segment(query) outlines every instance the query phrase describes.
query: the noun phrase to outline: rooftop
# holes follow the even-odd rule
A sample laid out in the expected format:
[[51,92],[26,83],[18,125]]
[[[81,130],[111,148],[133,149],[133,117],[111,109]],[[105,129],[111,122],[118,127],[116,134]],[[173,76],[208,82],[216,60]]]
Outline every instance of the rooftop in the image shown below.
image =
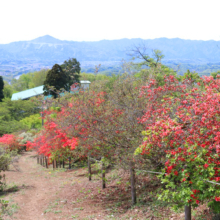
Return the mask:
[[[43,86],[44,85],[40,86],[30,89],[26,90],[16,93],[13,94],[11,99],[12,101],[21,99],[24,100],[35,96],[42,95],[44,91],[43,90]],[[91,82],[87,80],[82,80],[81,79],[80,84],[84,84],[86,87],[86,84],[90,84]]]
[[43,85],[41,86],[26,90],[16,93],[13,94],[11,99],[12,101],[14,100],[25,99],[40,95],[42,95],[44,91],[43,90]]

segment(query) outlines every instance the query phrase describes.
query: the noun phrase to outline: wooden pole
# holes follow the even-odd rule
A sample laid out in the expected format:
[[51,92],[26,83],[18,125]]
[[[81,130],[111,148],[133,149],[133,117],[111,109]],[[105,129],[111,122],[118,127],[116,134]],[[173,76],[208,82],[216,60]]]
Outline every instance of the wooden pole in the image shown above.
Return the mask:
[[65,168],[65,162],[63,158],[63,168]]
[[135,175],[134,166],[134,162],[130,162],[130,172],[131,186],[131,193],[132,201],[132,205],[135,205],[136,203],[136,194],[135,179]]
[[69,169],[71,169],[71,157],[69,157]]
[[185,220],[191,220],[191,205],[187,206],[185,206]]
[[48,160],[46,156],[45,158],[45,162],[47,170],[48,168]]
[[92,178],[90,177],[92,177],[91,168],[90,158],[90,154],[88,154],[88,172],[89,176],[89,180],[90,182]]
[[45,159],[43,155],[42,157],[43,164],[43,168],[45,166],[45,162],[44,159]]
[[102,174],[102,189],[105,189],[106,187],[106,181],[105,174],[106,170],[105,169],[105,165],[103,161],[102,162],[102,166],[101,170]]

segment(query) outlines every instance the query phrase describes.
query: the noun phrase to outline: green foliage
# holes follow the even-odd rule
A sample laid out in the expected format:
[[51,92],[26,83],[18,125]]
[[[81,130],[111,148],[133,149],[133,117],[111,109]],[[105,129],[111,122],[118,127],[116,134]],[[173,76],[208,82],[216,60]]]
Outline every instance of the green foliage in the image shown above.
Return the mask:
[[201,79],[199,75],[197,74],[199,73],[194,72],[190,72],[188,69],[186,73],[185,72],[183,76],[179,76],[179,80],[182,81],[186,79],[188,79],[195,83],[199,82],[200,80],[201,82]]
[[[175,173],[166,174],[166,169],[163,170],[163,174],[159,175],[162,183],[165,187],[158,196],[159,199],[164,201],[171,202],[175,202],[174,208],[177,209],[186,206],[190,204],[194,207],[198,206],[198,203],[203,202],[211,197],[213,197],[220,194],[220,190],[214,187],[214,185],[210,184],[206,181],[215,176],[214,168],[215,164],[209,164],[207,169],[205,167],[206,161],[205,156],[209,152],[205,149],[201,149],[199,153],[196,157],[192,153],[196,151],[195,148],[196,145],[193,146],[183,146],[190,148],[186,151],[190,153],[190,154],[186,156],[187,167],[183,165],[186,162],[181,162],[174,168],[179,171],[175,174]],[[174,158],[168,158],[170,162],[175,164],[178,160],[178,155]],[[196,188],[196,192],[192,191]],[[216,203],[211,203],[214,204],[216,207]]]
[[210,207],[213,211],[215,214],[220,214],[220,202],[218,202],[214,200],[213,200],[208,203],[208,207]]
[[20,100],[14,101],[8,100],[4,100],[4,101],[0,103],[0,135],[2,135],[8,133],[12,133],[19,130],[26,129],[27,127],[24,123],[20,122],[24,118],[34,114],[39,113],[40,109],[39,110],[38,105],[31,100]]
[[11,161],[11,155],[9,149],[8,149],[0,144],[0,172],[3,171],[7,170],[9,165]]
[[20,79],[12,79],[11,83],[14,89],[14,90],[19,91],[21,91],[26,90],[30,88],[29,86],[31,81],[31,75],[29,74],[30,75],[24,74],[23,74],[18,78]]
[[7,170],[8,170],[8,168],[13,159],[17,154],[15,151],[10,151],[9,148],[6,147],[0,144],[0,192],[4,190],[6,184],[5,183],[5,175],[2,175],[1,172]]
[[9,133],[9,134],[17,131],[26,129],[26,127],[24,127],[24,125],[18,121],[14,120],[7,121],[1,120],[0,121],[0,135],[6,134]]
[[4,83],[3,78],[4,77],[0,76],[0,101],[1,103],[4,97],[3,88],[4,90]]
[[36,87],[43,85],[44,82],[46,78],[46,76],[49,70],[45,69],[42,69],[42,70],[34,72],[31,72],[26,74],[22,74],[19,78],[20,79],[15,79],[15,78],[11,80],[11,89],[15,91],[21,91]]
[[47,75],[49,71],[48,69],[42,69],[42,70],[31,73],[30,73],[32,76],[31,81],[29,85],[30,85],[30,89],[31,88],[37,87],[43,85]]
[[134,58],[135,59],[139,59],[142,61],[137,64],[140,67],[146,67],[146,66],[151,68],[158,67],[159,64],[161,64],[161,60],[165,57],[164,56],[160,50],[153,50],[153,52],[152,56],[150,56],[145,53],[146,49],[145,47],[136,47],[133,52]]
[[60,65],[57,64],[56,63],[48,73],[46,77],[46,81],[45,79],[44,84],[43,91],[44,89],[44,95],[48,95],[50,94],[55,98],[57,98],[58,95],[56,94],[62,89],[69,91],[70,87],[67,75],[62,69]]
[[[158,86],[163,86],[165,84],[164,77],[167,76],[173,75],[173,76],[177,77],[177,73],[175,71],[168,67],[162,64],[158,64],[157,67],[152,68],[140,69],[139,72],[134,75],[137,78],[143,81],[144,82],[146,82],[152,79],[156,80]],[[135,65],[137,64],[132,64]]]
[[13,93],[13,89],[11,85],[9,85],[5,80],[4,83],[4,89],[3,90],[4,98],[8,98],[11,99]]
[[75,83],[79,83],[80,82],[79,77],[80,79],[80,73],[81,69],[80,64],[75,58],[72,58],[66,61],[64,61],[64,62],[61,66],[62,69],[66,74],[68,78],[68,80],[69,86],[70,86]]
[[209,75],[213,76],[214,79],[216,79],[218,74],[219,75],[220,75],[220,71],[216,71],[218,72],[213,72]]
[[42,120],[40,114],[35,114],[24,118],[25,119],[20,120],[20,122],[30,129],[40,129],[42,126]]
[[115,75],[114,74],[110,76],[106,76],[108,75],[97,73],[99,74],[89,73],[81,73],[81,80],[87,80],[91,82],[97,81],[110,80],[112,76],[114,77]]

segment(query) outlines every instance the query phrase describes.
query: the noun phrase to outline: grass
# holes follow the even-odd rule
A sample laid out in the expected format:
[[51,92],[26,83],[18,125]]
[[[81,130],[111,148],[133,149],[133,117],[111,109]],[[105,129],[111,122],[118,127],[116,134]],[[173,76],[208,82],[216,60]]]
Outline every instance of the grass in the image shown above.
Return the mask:
[[1,217],[6,216],[10,216],[10,217],[15,213],[16,213],[19,208],[19,207],[17,203],[13,203],[13,200],[12,199],[8,200],[5,200],[1,199],[0,202],[0,220],[1,218]]

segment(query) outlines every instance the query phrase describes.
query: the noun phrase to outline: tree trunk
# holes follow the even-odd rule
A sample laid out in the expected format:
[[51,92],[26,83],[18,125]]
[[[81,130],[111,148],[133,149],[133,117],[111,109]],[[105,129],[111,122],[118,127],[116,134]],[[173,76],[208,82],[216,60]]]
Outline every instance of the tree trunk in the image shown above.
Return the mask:
[[191,205],[187,206],[185,206],[185,220],[191,220]]
[[65,168],[65,162],[63,158],[63,168]]
[[61,169],[61,160],[59,155],[59,163]]
[[52,162],[53,166],[53,171],[55,168],[55,164],[54,159]]
[[39,164],[39,156],[37,156],[37,164]]
[[90,158],[90,154],[88,154],[88,171],[89,177],[89,181],[91,181],[91,175],[92,177],[91,171],[91,167]]
[[69,157],[69,169],[71,169],[71,157]]
[[135,175],[134,166],[134,162],[130,162],[130,172],[131,186],[131,193],[132,201],[132,205],[135,205],[136,203],[136,194],[135,179]]
[[43,164],[43,168],[45,166],[45,162],[44,159],[45,159],[43,155],[42,157]]
[[48,170],[48,160],[46,156],[45,159],[46,167]]
[[105,174],[106,170],[105,169],[105,165],[103,161],[102,162],[102,170],[101,168],[102,176],[102,189],[106,188],[106,181]]

